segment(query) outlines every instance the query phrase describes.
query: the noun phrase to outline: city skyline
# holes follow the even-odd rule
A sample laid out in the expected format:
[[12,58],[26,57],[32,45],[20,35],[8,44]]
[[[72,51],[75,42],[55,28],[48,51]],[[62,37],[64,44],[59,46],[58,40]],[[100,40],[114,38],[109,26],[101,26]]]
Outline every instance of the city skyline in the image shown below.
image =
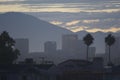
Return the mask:
[[[57,64],[65,60],[72,59],[81,59],[86,60],[86,52],[87,48],[86,50],[87,46],[83,43],[85,42],[79,39],[77,34],[64,34],[66,35],[62,35],[62,48],[58,50],[57,47],[56,41],[46,41],[44,44],[44,51],[40,52],[42,51],[38,52],[29,52],[29,40],[27,39],[22,38],[16,39],[14,40],[16,41],[15,48],[18,48],[16,49],[20,50],[21,55],[19,56],[18,61],[22,61],[26,58],[32,58],[38,63],[39,63],[39,59],[41,59],[41,58],[45,60],[52,61],[56,64]],[[88,59],[91,60],[93,60],[94,56],[95,58],[96,52],[96,48],[91,46],[90,45],[89,50]]]
[[[26,57],[29,58],[33,58],[38,64],[39,62],[39,58],[44,58],[44,60],[52,61],[56,64],[57,64],[63,61],[71,59],[79,59],[86,60],[86,47],[87,47],[84,42],[85,41],[83,41],[79,39],[77,34],[64,34],[66,35],[62,35],[62,48],[58,50],[57,47],[57,45],[55,41],[46,41],[44,44],[44,51],[42,52],[30,52],[28,53],[29,48],[27,48],[29,47],[24,45],[29,45],[29,40],[27,39],[21,39],[23,38],[19,39],[14,39],[18,42],[16,42],[17,46],[21,46],[16,49],[20,49],[21,55],[25,54],[24,55],[25,59]],[[119,51],[120,43],[120,37],[116,37],[115,40],[116,40],[114,44],[111,47],[111,57],[112,63],[116,64],[117,65],[118,65],[120,61],[119,59],[120,57],[119,53],[120,49]],[[90,46],[89,51],[89,52],[88,56],[89,60],[93,60],[94,57],[100,57],[104,59],[104,64],[107,64],[108,60],[108,47],[105,47],[105,53],[103,54],[97,54],[96,51],[96,47]],[[27,50],[27,53],[25,53],[26,51],[24,50]],[[27,40],[27,44],[26,41],[26,40]],[[69,42],[66,42],[67,41]]]

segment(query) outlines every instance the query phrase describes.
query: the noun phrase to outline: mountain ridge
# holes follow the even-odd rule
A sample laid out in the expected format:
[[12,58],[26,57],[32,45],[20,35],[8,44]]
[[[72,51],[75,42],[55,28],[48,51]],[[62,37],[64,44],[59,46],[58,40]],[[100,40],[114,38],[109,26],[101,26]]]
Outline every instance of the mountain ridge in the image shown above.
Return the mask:
[[[43,52],[44,42],[49,41],[56,41],[60,47],[61,45],[61,38],[62,34],[72,33],[72,32],[66,29],[64,29],[55,25],[53,25],[45,21],[39,19],[33,16],[22,13],[16,12],[10,12],[8,13],[0,14],[0,29],[1,27],[0,32],[1,32],[5,30],[8,31],[11,36],[15,38],[29,38],[30,40],[30,51],[40,51],[42,50]],[[34,50],[31,49],[33,48]],[[33,46],[35,47],[32,47]]]
[[[27,14],[16,12],[7,12],[9,13],[0,14],[0,29],[1,27],[0,32],[1,32],[5,30],[9,32],[12,37],[17,38],[28,38],[30,41],[30,52],[34,52],[43,51],[44,43],[44,42],[49,41],[56,41],[58,46],[57,46],[59,50],[61,47],[62,39],[61,39],[63,34],[72,34],[74,33],[64,28],[62,28],[58,26],[51,24],[45,21],[39,19],[33,16]],[[97,53],[104,53],[105,48],[105,44],[104,39],[107,35],[109,33],[105,33],[100,31],[99,32],[91,33],[95,39],[94,44],[91,46],[96,46],[97,50]],[[89,32],[83,31],[79,31],[73,34],[77,34],[80,39],[82,40],[82,38]],[[120,32],[115,32],[117,33],[111,33],[116,36],[120,36]]]

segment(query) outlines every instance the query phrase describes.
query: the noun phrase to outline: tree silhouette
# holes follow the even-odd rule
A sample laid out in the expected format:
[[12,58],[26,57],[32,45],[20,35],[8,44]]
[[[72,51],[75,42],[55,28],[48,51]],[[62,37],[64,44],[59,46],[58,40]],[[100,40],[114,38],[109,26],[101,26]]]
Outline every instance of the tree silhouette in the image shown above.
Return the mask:
[[112,34],[108,34],[108,35],[109,36],[105,37],[105,41],[106,45],[110,46],[109,47],[109,51],[108,60],[108,65],[111,66],[112,65],[111,58],[111,53],[110,49],[111,51],[111,47],[115,42],[115,38],[116,37],[112,36]]
[[14,60],[15,60],[19,57],[17,56],[20,55],[19,50],[15,49],[14,44],[15,46],[15,41],[9,36],[8,32],[4,31],[3,31],[0,36],[0,64],[12,64]]
[[87,53],[86,58],[88,61],[88,57],[89,47],[93,42],[94,39],[91,34],[88,33],[83,39],[84,42],[87,46]]

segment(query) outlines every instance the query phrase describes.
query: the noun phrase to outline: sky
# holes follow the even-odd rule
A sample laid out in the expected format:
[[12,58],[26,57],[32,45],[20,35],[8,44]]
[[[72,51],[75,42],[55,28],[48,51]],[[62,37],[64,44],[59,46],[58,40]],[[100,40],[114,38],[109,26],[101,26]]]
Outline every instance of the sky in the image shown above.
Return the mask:
[[82,31],[84,30],[90,32],[95,32],[99,31],[104,32],[116,32],[120,31],[120,0],[0,0],[0,13],[11,12],[24,12],[27,14],[29,14],[37,17],[43,20],[47,21],[51,23],[59,26],[65,28],[74,32]]

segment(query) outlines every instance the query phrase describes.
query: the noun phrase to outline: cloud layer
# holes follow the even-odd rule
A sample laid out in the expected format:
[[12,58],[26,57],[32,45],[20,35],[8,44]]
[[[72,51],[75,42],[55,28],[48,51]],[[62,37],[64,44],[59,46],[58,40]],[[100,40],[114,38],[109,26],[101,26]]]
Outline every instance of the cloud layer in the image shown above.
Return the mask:
[[73,1],[67,0],[0,0],[0,12],[12,12],[10,11],[19,12],[25,12],[29,14],[33,15],[40,18],[41,19],[48,21],[53,24],[60,26],[64,28],[66,28],[74,32],[81,31],[81,30],[85,30],[89,32],[97,32],[95,31],[110,32],[108,31],[115,32],[120,31],[120,15],[119,17],[120,11],[120,0],[71,0]]

